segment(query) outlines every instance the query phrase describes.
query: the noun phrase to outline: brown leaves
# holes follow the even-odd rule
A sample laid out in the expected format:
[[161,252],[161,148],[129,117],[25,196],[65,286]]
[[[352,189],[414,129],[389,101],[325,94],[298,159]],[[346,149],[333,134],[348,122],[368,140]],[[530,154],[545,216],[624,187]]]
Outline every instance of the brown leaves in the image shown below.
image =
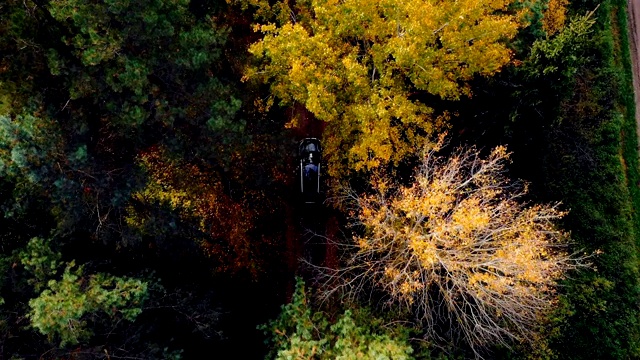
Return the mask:
[[[254,226],[253,221],[257,216],[256,211],[232,199],[224,190],[218,175],[214,172],[203,169],[198,166],[169,158],[165,152],[155,147],[140,155],[140,164],[148,171],[149,180],[145,188],[133,194],[133,198],[142,204],[167,206],[186,221],[195,222],[200,229],[211,237],[198,240],[200,246],[204,253],[218,261],[222,271],[231,270],[250,269],[254,271],[257,267],[254,252],[257,248],[252,246],[248,233]],[[146,220],[144,215],[129,206],[129,215],[126,221],[132,226],[143,229]]]

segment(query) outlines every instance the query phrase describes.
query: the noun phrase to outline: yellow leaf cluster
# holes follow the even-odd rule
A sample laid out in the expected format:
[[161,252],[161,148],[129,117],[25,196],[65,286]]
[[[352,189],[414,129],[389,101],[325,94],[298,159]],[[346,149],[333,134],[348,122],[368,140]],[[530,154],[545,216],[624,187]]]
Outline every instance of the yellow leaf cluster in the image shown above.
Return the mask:
[[[419,100],[421,94],[432,94],[444,99],[456,99],[471,92],[466,82],[476,76],[490,76],[510,61],[511,53],[504,41],[514,37],[518,29],[525,25],[520,14],[509,10],[515,0],[468,0],[446,1],[408,0],[312,0],[298,2],[294,5],[282,1],[280,9],[269,8],[277,22],[255,27],[265,36],[250,47],[250,52],[263,61],[261,65],[247,70],[245,79],[260,79],[270,84],[272,93],[285,105],[301,103],[318,119],[328,123],[325,133],[326,152],[332,165],[329,170],[334,175],[343,170],[339,164],[347,163],[350,169],[373,168],[385,163],[397,161],[419,149],[433,133],[446,125],[447,114],[435,115],[432,109]],[[252,1],[239,2],[264,10],[268,5]]]
[[564,26],[566,19],[566,15],[568,0],[549,0],[547,7],[542,20],[543,28],[548,35],[552,35],[558,33]]

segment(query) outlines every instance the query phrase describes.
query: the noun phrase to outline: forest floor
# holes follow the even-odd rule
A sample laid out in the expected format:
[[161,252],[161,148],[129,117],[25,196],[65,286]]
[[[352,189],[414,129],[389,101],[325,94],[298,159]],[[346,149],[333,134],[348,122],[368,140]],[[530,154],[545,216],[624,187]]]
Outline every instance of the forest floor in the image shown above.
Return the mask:
[[640,55],[639,51],[640,45],[639,43],[640,39],[640,3],[636,0],[627,0],[629,20],[629,28],[632,64],[633,70],[633,82],[636,110],[635,114],[639,139],[640,139]]

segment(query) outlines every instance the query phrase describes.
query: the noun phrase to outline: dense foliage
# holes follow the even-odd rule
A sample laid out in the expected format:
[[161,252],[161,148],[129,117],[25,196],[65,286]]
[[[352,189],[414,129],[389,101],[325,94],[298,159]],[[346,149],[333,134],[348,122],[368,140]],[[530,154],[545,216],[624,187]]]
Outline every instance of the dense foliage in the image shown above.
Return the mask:
[[[640,357],[640,214],[640,183],[624,0],[576,0],[418,0],[301,0],[4,0],[0,8],[0,359],[191,359],[207,354],[222,358],[332,359],[497,358],[627,359]],[[305,205],[299,197],[296,146],[303,137],[318,137],[323,145],[322,193],[333,195],[325,204]],[[355,204],[337,195],[346,185]],[[436,139],[445,137],[452,145],[440,148]],[[456,153],[457,145],[478,150]],[[436,163],[421,163],[425,154]],[[594,267],[581,266],[585,256]]]
[[[299,102],[319,120],[329,124],[325,136],[331,175],[338,176],[345,170],[338,165],[346,162],[351,169],[373,168],[391,161],[396,163],[416,150],[431,135],[445,126],[447,114],[436,114],[423,97],[431,95],[446,99],[456,99],[471,92],[466,82],[476,75],[488,76],[500,70],[510,59],[510,51],[504,41],[513,38],[523,23],[522,15],[513,10],[514,1],[480,1],[476,0],[452,2],[408,1],[357,1],[317,1],[301,2],[271,9],[275,22],[255,27],[265,35],[249,49],[259,59],[265,59],[265,64],[246,73],[248,78],[260,77],[270,85],[271,93],[283,106]],[[268,4],[258,1],[246,1],[259,8],[259,15],[267,12]]]
[[355,314],[350,310],[346,310],[331,323],[325,313],[314,311],[304,287],[303,280],[297,279],[296,288],[290,303],[282,306],[282,311],[278,318],[261,327],[269,337],[268,342],[273,343],[268,359],[342,359],[346,360],[367,359],[411,359],[412,349],[408,342],[408,331],[401,327],[385,328],[383,320],[370,318],[368,312],[363,309],[357,309]]

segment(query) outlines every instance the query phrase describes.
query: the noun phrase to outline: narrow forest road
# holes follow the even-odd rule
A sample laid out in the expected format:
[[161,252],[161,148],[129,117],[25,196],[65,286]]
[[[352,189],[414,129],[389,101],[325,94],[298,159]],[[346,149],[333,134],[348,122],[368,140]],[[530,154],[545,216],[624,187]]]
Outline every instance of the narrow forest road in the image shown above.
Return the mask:
[[640,23],[640,5],[638,0],[627,0],[628,8],[628,17],[630,42],[633,73],[633,83],[635,103],[636,110],[635,114],[637,126],[637,132],[640,140],[640,56],[639,52],[640,44],[639,45],[640,37],[640,29],[638,26]]

